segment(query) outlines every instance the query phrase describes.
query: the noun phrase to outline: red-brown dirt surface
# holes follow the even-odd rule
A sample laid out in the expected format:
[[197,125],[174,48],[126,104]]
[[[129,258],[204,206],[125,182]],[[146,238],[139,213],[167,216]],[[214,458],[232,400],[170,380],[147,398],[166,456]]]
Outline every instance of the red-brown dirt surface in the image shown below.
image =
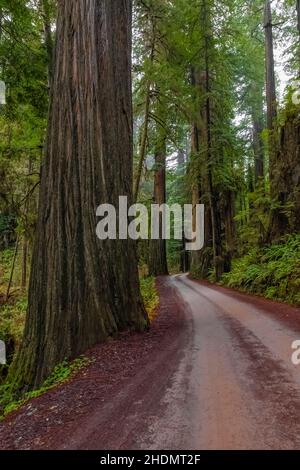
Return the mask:
[[[70,381],[32,401],[0,423],[0,449],[89,449],[114,449],[135,447],[137,438],[144,428],[148,414],[158,410],[160,399],[177,365],[187,333],[188,327],[182,304],[173,287],[168,284],[167,279],[159,279],[158,284],[160,295],[163,300],[159,313],[150,330],[144,334],[132,333],[121,334],[119,338],[111,340],[92,349],[85,356],[93,358],[94,362]],[[93,425],[97,426],[97,436],[93,436]]]
[[300,309],[284,304],[236,292],[232,290],[189,279],[185,274],[158,280],[161,301],[159,314],[148,333],[143,334],[127,333],[87,352],[95,361],[67,383],[29,403],[0,424],[0,449],[87,449],[94,450],[134,449],[165,450],[240,449],[300,449],[300,366],[292,363],[292,343],[300,338]]

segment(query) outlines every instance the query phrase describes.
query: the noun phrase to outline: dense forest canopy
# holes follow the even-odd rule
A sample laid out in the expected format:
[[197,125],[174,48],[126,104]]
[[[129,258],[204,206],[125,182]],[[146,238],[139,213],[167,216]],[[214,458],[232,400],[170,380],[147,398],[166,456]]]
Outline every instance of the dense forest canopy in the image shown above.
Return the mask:
[[[144,329],[149,325],[139,292],[135,248],[131,243],[105,247],[93,241],[92,229],[96,227],[94,205],[103,202],[116,202],[118,195],[128,194],[132,202],[205,204],[205,246],[200,252],[186,253],[184,240],[142,240],[136,245],[140,278],[190,270],[192,275],[296,303],[300,303],[298,274],[300,270],[300,125],[299,116],[300,58],[300,3],[295,0],[134,0],[132,16],[130,0],[108,1],[0,0],[0,80],[6,85],[6,104],[0,105],[0,289],[1,301],[0,336],[9,344],[9,362],[13,362],[8,378],[19,387],[39,385],[58,362],[82,353],[85,348],[121,329],[132,328]],[[106,31],[101,20],[105,17],[111,29]],[[21,342],[27,309],[25,337]]]

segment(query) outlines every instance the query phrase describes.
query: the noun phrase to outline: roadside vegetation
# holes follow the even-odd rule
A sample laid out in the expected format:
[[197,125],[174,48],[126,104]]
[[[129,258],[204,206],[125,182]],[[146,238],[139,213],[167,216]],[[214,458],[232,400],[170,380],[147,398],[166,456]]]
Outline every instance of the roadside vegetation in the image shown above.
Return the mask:
[[159,297],[158,292],[156,286],[156,282],[154,277],[147,277],[140,280],[141,287],[141,292],[150,321],[151,322],[156,318],[158,310],[159,301]]
[[264,248],[253,248],[246,254],[242,257],[234,260],[231,272],[223,275],[222,282],[230,287],[262,295],[267,298],[286,302],[300,306],[300,237],[298,234],[289,236],[281,240],[281,242]]

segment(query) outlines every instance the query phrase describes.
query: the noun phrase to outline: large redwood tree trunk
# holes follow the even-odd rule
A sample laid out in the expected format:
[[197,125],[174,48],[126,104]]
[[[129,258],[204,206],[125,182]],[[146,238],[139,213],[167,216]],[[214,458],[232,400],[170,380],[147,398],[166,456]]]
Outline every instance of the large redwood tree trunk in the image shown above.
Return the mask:
[[277,156],[277,170],[274,176],[278,195],[278,201],[287,210],[279,212],[281,216],[276,218],[277,224],[273,227],[272,237],[276,240],[285,235],[300,232],[300,128],[299,111],[296,109],[289,112],[284,123],[280,129],[280,138]]
[[47,143],[42,172],[39,212],[30,283],[28,310],[23,344],[12,367],[10,378],[16,378],[18,388],[38,386],[60,361],[77,355],[119,330],[127,328],[142,330],[149,324],[140,296],[135,249],[131,241],[99,241],[96,236],[96,208],[102,203],[110,203],[118,207],[118,195],[127,195],[132,201],[132,115],[131,92],[131,0],[59,0],[58,5],[58,18]]

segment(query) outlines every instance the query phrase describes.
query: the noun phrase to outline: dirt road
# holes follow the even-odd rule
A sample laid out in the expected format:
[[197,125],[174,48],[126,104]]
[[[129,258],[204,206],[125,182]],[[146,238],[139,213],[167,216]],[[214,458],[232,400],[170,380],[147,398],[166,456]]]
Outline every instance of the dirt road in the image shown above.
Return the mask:
[[161,312],[150,331],[144,335],[132,334],[99,346],[89,353],[94,359],[93,364],[75,379],[30,403],[0,425],[0,449],[162,449],[166,450],[211,449],[300,449],[300,366],[294,366],[291,361],[291,343],[300,338],[300,309],[235,292],[231,290],[193,281],[184,275],[160,279]]
[[[187,396],[185,417],[190,416],[189,423],[190,438],[185,441],[187,447],[204,449],[300,449],[300,366],[293,366],[291,359],[291,343],[300,337],[299,310],[290,307],[203,284],[191,281],[185,276],[177,276],[172,281],[185,301],[193,320],[191,340],[177,374],[177,380],[186,385]],[[179,373],[184,363],[189,364],[189,373],[184,377]],[[163,416],[158,429],[163,427],[167,422]]]

